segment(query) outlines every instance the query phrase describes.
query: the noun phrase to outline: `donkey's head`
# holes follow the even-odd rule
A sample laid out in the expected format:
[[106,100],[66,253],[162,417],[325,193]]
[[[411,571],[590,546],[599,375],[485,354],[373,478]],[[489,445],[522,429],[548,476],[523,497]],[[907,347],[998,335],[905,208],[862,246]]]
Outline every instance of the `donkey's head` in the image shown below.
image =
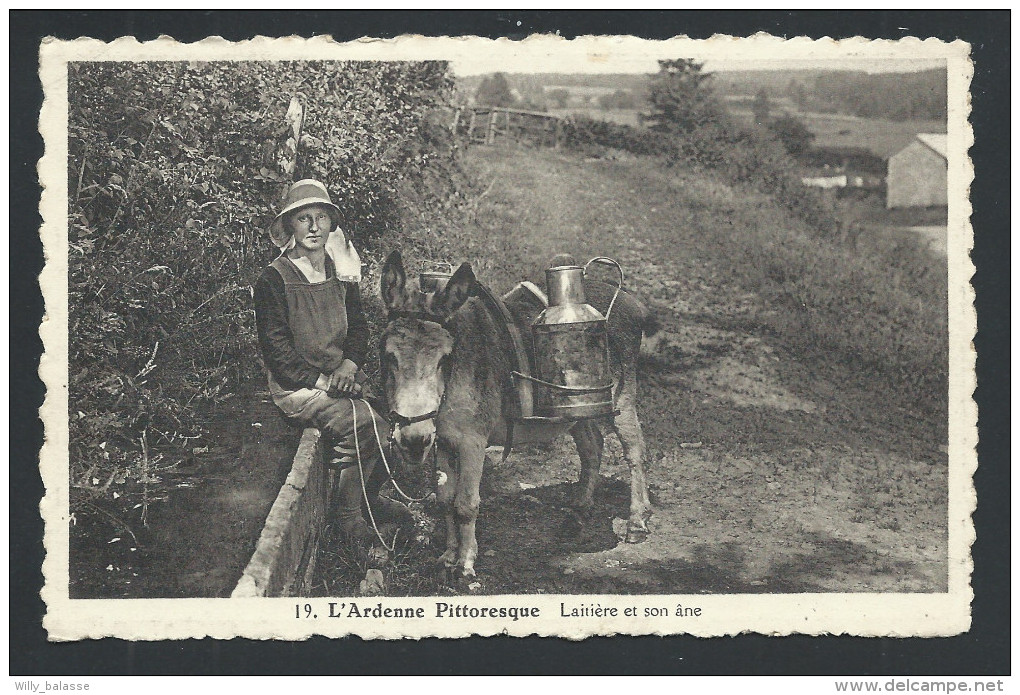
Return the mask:
[[388,313],[387,327],[380,341],[380,364],[386,399],[390,409],[389,418],[394,427],[394,439],[409,464],[419,465],[434,444],[436,432],[435,419],[445,392],[449,357],[453,348],[453,338],[445,326],[446,321],[471,295],[476,281],[469,263],[462,264],[444,286],[435,292],[425,293],[408,287],[406,275],[399,252],[393,251],[382,268],[381,296]]

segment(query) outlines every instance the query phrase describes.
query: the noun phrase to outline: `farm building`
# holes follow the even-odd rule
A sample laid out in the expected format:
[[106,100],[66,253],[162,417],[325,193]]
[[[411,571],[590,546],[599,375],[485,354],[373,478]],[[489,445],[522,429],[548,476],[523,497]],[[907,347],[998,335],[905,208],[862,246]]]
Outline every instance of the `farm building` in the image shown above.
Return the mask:
[[920,133],[911,143],[895,154],[889,157],[887,172],[887,208],[896,208],[943,206],[947,205],[947,134]]

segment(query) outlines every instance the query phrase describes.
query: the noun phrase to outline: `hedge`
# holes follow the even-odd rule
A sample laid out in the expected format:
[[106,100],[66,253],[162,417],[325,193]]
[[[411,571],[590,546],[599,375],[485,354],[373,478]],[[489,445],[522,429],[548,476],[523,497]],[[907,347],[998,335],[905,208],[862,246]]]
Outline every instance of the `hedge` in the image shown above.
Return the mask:
[[323,179],[343,214],[343,227],[363,243],[381,235],[399,234],[403,211],[443,197],[451,184],[452,147],[435,113],[448,105],[453,86],[446,63],[344,62],[169,62],[125,63],[72,63],[69,68],[69,136],[70,472],[73,489],[98,496],[125,482],[144,480],[153,458],[167,465],[187,454],[190,438],[200,432],[196,417],[204,405],[229,397],[239,384],[262,372],[255,345],[250,287],[274,252],[264,231],[285,186],[279,152],[288,127],[283,118],[292,96],[299,95],[307,112],[296,175]]

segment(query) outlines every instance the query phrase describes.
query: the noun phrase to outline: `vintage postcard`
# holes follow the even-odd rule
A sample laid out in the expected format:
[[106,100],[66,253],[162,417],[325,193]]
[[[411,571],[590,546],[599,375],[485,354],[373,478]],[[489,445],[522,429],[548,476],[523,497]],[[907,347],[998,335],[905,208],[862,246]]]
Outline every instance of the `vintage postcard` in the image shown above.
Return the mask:
[[45,628],[51,640],[345,636],[384,639],[481,636],[821,634],[940,637],[969,629],[977,431],[970,211],[970,46],[920,37],[895,41],[783,39],[767,36],[651,41],[623,35],[568,40],[547,34],[519,41],[472,38],[313,39],[43,41],[40,55],[44,269],[42,448]]

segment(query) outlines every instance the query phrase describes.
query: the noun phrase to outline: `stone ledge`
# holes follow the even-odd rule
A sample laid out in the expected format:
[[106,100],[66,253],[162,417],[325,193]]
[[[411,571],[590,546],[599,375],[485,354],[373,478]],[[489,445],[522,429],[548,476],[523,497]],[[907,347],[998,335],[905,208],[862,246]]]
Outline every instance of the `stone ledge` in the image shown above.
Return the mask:
[[332,476],[324,465],[320,432],[312,427],[303,431],[291,469],[268,515],[254,553],[230,597],[262,597],[302,595],[307,592],[315,568],[319,538],[331,496]]

